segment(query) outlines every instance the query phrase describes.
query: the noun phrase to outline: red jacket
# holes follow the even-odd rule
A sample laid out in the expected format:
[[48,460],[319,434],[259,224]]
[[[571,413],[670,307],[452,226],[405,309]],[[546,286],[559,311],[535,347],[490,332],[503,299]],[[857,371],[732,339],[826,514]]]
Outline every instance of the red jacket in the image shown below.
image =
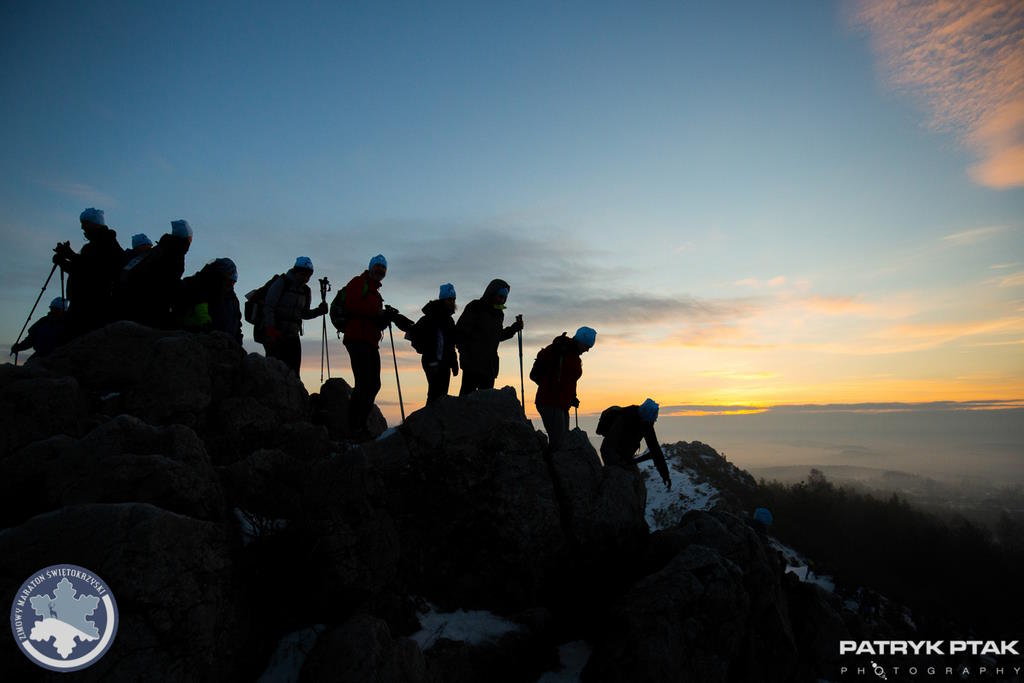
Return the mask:
[[347,343],[351,341],[368,343],[378,346],[382,336],[382,329],[387,326],[387,320],[384,315],[384,306],[382,297],[379,292],[381,284],[370,277],[367,270],[351,279],[345,288],[344,308],[348,321],[344,331],[343,342]]
[[540,374],[535,379],[535,372],[531,371],[531,376],[538,384],[535,403],[539,405],[551,406],[568,410],[576,396],[576,383],[582,375],[582,365],[579,348],[575,341],[563,334],[538,353],[535,365]]

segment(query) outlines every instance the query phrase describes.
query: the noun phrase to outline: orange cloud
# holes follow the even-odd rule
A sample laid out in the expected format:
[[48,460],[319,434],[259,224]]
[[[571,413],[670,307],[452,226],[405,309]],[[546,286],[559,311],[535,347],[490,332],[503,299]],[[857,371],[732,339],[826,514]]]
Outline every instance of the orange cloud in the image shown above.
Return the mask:
[[747,278],[737,281],[735,285],[751,287],[756,289],[773,288],[781,286],[786,283],[786,277],[781,275],[767,280],[759,280],[755,278]]
[[1018,0],[862,0],[855,5],[853,20],[868,29],[873,49],[879,54],[892,85],[917,97],[930,113],[929,125],[936,130],[950,131],[981,158],[969,171],[974,181],[993,188],[1024,186],[1024,49],[1024,4]]

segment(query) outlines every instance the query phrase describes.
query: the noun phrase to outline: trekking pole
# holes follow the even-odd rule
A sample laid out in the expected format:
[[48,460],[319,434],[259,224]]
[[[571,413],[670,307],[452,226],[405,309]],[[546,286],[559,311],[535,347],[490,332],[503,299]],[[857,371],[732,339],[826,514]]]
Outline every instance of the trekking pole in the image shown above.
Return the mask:
[[520,370],[521,386],[521,402],[523,407],[524,415],[526,414],[525,401],[525,395],[523,373],[523,354],[522,333],[521,329],[517,331],[518,337],[518,349]]
[[66,300],[65,291],[65,272],[61,266],[60,270],[61,292],[61,298]]
[[[327,377],[331,377],[330,369],[329,350],[326,323],[326,316],[322,316],[322,334],[321,357],[321,383],[323,383],[325,358],[326,359]],[[326,304],[326,294],[331,288],[328,278],[324,277],[319,280],[322,302]]]
[[[20,342],[23,335],[41,298],[47,287],[50,280],[58,265],[54,264],[28,316],[15,343],[15,347]],[[15,352],[15,366],[17,366],[18,360],[18,352]]]
[[404,423],[405,418],[404,407],[400,385],[400,381],[397,363],[397,357],[394,342],[391,321],[388,326],[392,350],[396,377],[402,422]]
[[575,421],[575,425],[576,429],[579,429],[578,416],[578,406],[574,406]]

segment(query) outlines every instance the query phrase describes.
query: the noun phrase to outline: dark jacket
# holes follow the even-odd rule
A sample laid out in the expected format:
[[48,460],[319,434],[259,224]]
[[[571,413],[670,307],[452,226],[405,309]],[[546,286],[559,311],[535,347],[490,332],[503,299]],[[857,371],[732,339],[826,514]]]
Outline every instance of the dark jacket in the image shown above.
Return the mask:
[[241,313],[239,301],[233,289],[225,285],[223,271],[214,263],[210,263],[194,275],[182,280],[178,301],[175,305],[175,316],[182,328],[190,331],[203,332],[221,331],[227,334],[238,343],[242,344]]
[[456,330],[454,321],[444,301],[434,300],[427,303],[422,309],[423,315],[415,324],[408,334],[409,338],[416,339],[421,352],[423,364],[430,366],[439,364],[450,369],[457,369],[458,363],[455,345]]
[[66,341],[66,319],[62,314],[49,313],[29,327],[26,337],[19,343],[11,347],[11,352],[20,352],[32,348],[35,356],[45,356],[52,352],[55,348]]
[[317,309],[311,310],[311,291],[308,285],[300,283],[297,278],[293,267],[282,277],[277,279],[267,291],[264,308],[264,328],[274,327],[284,336],[298,337],[302,332],[302,321],[317,317],[321,312]]
[[566,410],[571,406],[576,398],[577,382],[582,375],[582,365],[579,347],[575,340],[564,333],[550,344],[539,351],[529,378],[538,383],[535,404],[554,407]]
[[634,460],[634,455],[639,448],[642,439],[646,441],[650,456],[663,480],[669,482],[669,471],[652,423],[644,421],[639,414],[639,408],[636,404],[626,407],[613,406],[602,413],[596,433],[605,436],[600,448],[602,459],[606,464],[614,464],[634,469],[638,461]]
[[517,323],[507,327],[503,327],[504,311],[494,307],[490,300],[499,289],[509,289],[509,284],[502,280],[496,279],[489,283],[481,298],[474,300],[467,304],[456,325],[457,335],[457,345],[460,356],[461,368],[465,371],[497,377],[499,370],[498,344],[502,341],[509,339],[521,328]]
[[113,299],[113,291],[124,256],[123,250],[117,241],[116,232],[108,228],[90,231],[88,241],[77,255],[73,251],[64,258],[55,258],[55,262],[69,275],[66,295],[70,302],[69,313],[75,318],[75,327],[81,331],[97,327],[117,317]]
[[169,234],[164,234],[153,248],[135,257],[122,268],[118,290],[122,317],[153,327],[168,328],[173,326],[172,307],[180,296],[181,277],[185,268],[185,257],[190,245],[189,241]]

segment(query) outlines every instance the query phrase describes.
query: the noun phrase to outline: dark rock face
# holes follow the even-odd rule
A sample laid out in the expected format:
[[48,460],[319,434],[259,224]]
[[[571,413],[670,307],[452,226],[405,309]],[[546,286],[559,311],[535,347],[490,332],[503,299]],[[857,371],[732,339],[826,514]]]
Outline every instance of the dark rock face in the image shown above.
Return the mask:
[[59,436],[34,443],[0,461],[0,469],[5,475],[0,481],[0,521],[6,526],[22,522],[34,515],[81,503],[147,502],[168,510],[200,519],[215,520],[223,516],[224,500],[221,489],[202,442],[192,430],[184,426],[152,427],[133,417],[121,416],[97,427],[81,440]]
[[[321,387],[320,392],[311,397],[313,422],[325,426],[332,439],[341,441],[352,436],[348,423],[348,409],[352,388],[343,378],[333,378],[327,380]],[[367,428],[371,435],[375,437],[383,433],[387,428],[387,424],[379,408],[375,404],[372,408],[368,417]]]
[[19,448],[35,441],[55,434],[78,435],[84,427],[83,423],[87,415],[85,398],[73,377],[52,377],[43,372],[23,367],[3,366],[5,370],[0,376],[0,457],[10,454]]
[[[230,545],[224,528],[214,523],[192,519],[145,504],[129,503],[105,505],[97,504],[73,506],[35,517],[15,528],[0,531],[0,593],[12,596],[30,572],[50,565],[72,561],[92,569],[108,583],[117,601],[121,622],[111,650],[93,666],[76,675],[85,680],[151,680],[155,675],[165,681],[193,681],[203,676],[222,681],[236,677],[247,635],[247,620],[233,579]],[[0,650],[0,668],[14,680],[36,680],[46,674],[18,652],[13,643]]]
[[423,656],[415,642],[408,639],[394,640],[386,623],[369,615],[357,614],[343,623],[330,629],[321,635],[302,668],[300,682],[305,683],[329,682],[334,683],[358,683],[373,681],[380,683],[421,683],[426,680],[426,668]]
[[[476,392],[463,400],[450,397],[410,415],[397,436],[367,447],[367,459],[385,481],[387,508],[400,529],[403,577],[437,604],[512,610],[538,603],[551,570],[565,549],[555,495],[536,433],[522,414],[513,389]],[[377,459],[376,451],[390,449],[390,455]]]

